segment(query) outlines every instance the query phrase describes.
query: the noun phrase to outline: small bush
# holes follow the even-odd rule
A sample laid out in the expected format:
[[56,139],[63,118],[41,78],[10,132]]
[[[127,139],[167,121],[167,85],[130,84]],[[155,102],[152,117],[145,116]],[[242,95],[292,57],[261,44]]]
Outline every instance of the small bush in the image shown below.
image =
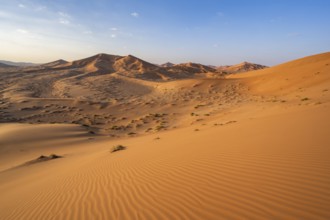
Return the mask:
[[40,156],[35,160],[40,161],[45,161],[55,159],[61,158],[63,157],[55,154],[52,154],[48,156],[42,155]]
[[300,100],[302,101],[308,101],[310,99],[306,97],[302,99]]
[[159,130],[165,129],[165,126],[159,125],[154,129],[157,131],[161,131]]
[[52,154],[48,157],[51,159],[56,159],[61,158],[63,157],[55,154]]
[[125,150],[127,148],[125,146],[121,145],[117,145],[113,147],[111,151],[111,153],[113,153],[121,150]]

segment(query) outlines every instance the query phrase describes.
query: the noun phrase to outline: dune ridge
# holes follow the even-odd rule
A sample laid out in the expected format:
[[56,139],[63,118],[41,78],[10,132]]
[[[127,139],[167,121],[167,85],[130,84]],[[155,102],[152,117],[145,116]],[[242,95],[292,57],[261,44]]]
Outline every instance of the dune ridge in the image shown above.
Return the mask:
[[250,63],[245,61],[245,62],[240,63],[235,65],[223,66],[217,67],[216,69],[221,71],[227,74],[239,73],[246,72],[263,69],[268,68],[267,66],[258,64]]

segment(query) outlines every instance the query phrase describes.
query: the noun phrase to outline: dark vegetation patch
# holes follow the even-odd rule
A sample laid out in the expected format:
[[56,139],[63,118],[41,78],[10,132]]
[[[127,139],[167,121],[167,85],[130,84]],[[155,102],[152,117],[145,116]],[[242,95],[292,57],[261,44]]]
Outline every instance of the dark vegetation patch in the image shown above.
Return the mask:
[[122,145],[118,145],[114,146],[111,150],[111,154],[112,153],[119,151],[124,150],[128,147],[126,147]]

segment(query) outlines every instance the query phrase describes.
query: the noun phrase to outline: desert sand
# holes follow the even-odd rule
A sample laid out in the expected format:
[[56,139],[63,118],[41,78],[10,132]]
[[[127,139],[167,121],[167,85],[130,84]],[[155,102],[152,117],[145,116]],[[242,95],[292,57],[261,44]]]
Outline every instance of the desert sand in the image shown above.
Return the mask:
[[[60,61],[42,66],[23,68],[6,68],[0,74],[0,219],[322,219],[330,218],[330,64],[330,52],[300,59],[269,68],[226,76],[202,66],[189,64],[178,67],[159,68],[132,56],[122,57],[101,54],[83,60],[71,62]],[[119,145],[126,146],[124,150],[112,152],[113,147]],[[57,154],[62,158],[48,159],[50,154]],[[46,160],[38,158],[42,155],[48,156]]]

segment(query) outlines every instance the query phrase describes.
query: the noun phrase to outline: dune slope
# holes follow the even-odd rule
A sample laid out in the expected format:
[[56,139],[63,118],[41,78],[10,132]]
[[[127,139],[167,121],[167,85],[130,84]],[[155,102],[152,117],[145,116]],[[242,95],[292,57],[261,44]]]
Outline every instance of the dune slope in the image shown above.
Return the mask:
[[[330,176],[329,172],[330,162],[328,158],[330,141],[327,135],[330,126],[327,106],[267,117],[239,122],[224,126],[202,128],[198,133],[190,128],[161,134],[158,140],[155,135],[116,142],[104,142],[88,144],[89,149],[82,153],[74,152],[80,156],[69,156],[63,159],[4,172],[0,174],[1,208],[1,219],[167,219],[266,219],[325,219],[330,217],[329,207],[330,203]],[[125,150],[111,154],[109,151],[117,142],[129,147]]]

